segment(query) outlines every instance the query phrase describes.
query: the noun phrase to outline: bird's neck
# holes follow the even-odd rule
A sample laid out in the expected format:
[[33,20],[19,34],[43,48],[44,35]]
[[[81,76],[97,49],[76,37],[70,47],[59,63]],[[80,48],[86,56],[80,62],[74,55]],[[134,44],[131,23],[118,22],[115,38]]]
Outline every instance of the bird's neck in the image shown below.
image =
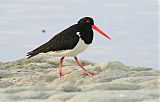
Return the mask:
[[87,26],[83,26],[82,28],[81,26],[80,33],[82,40],[84,40],[85,44],[91,44],[93,39],[93,31],[91,27]]

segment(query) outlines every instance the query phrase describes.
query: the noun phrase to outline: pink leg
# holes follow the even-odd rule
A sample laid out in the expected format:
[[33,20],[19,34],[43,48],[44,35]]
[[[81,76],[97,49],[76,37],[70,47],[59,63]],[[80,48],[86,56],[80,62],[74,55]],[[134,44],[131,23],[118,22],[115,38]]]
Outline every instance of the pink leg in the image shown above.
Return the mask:
[[74,57],[76,61],[77,65],[79,65],[81,69],[82,68],[85,72],[85,73],[89,75],[90,76],[96,75],[94,73],[90,72],[83,67],[78,60],[77,57]]
[[59,69],[59,78],[61,78],[63,76],[62,71],[62,65],[64,57],[63,56],[60,60]]

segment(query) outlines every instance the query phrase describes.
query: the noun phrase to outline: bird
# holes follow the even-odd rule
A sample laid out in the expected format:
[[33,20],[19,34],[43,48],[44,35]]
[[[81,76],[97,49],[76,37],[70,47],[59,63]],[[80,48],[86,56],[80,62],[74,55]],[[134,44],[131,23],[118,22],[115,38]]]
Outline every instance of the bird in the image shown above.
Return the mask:
[[111,39],[110,37],[101,30],[94,24],[94,20],[90,17],[83,17],[76,23],[72,25],[66,29],[62,31],[56,35],[47,42],[43,44],[37,48],[27,53],[27,57],[28,59],[41,53],[45,53],[52,56],[57,57],[61,57],[60,60],[59,66],[59,70],[58,75],[60,79],[63,75],[64,76],[62,72],[62,67],[63,61],[65,57],[74,57],[75,60],[77,64],[87,75],[91,76],[95,75],[94,73],[89,71],[83,67],[77,57],[77,55],[85,51],[88,47],[88,46],[92,44],[93,38],[93,29],[100,33],[101,34],[105,37],[109,39]]

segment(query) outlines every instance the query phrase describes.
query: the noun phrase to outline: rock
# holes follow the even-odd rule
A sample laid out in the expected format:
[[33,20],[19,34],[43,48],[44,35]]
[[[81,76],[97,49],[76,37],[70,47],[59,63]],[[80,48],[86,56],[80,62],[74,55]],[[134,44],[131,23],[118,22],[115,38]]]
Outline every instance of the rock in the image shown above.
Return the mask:
[[109,62],[100,64],[100,67],[102,71],[105,70],[109,70],[107,69],[114,70],[128,70],[125,65],[120,62],[116,61],[111,61]]
[[80,93],[80,94],[75,96],[69,100],[65,101],[68,102],[137,102],[145,100],[143,99],[150,100],[148,99],[153,99],[152,97],[148,95],[142,94],[140,92],[134,91],[129,91],[131,92],[125,91],[112,91],[114,90],[110,91],[106,91],[94,90],[96,91],[92,91]]
[[62,69],[64,76],[60,79],[58,77],[58,73],[59,59],[50,56],[44,55],[39,55],[30,59],[23,59],[16,61],[8,62],[0,64],[0,101],[5,102],[107,102],[151,102],[157,102],[160,96],[159,92],[160,82],[160,70],[155,68],[148,68],[133,66],[128,66],[118,61],[114,61],[98,64],[88,61],[83,61],[81,62],[87,70],[95,73],[95,76],[88,76],[80,67],[76,65],[74,59],[64,59],[64,65]]
[[48,100],[53,100],[51,101],[58,100],[65,101],[70,99],[79,93],[71,92],[68,93],[67,91],[66,93],[62,93],[54,95],[49,97]]
[[12,86],[12,82],[10,82],[10,81],[6,79],[7,80],[2,79],[4,80],[0,80],[0,88],[6,88]]
[[143,102],[159,102],[160,100],[160,98],[156,99],[148,100],[140,101]]
[[152,68],[139,67],[135,66],[130,66],[130,68],[129,66],[130,70],[135,71],[145,71],[152,70]]
[[49,82],[51,82],[55,79],[53,78],[55,77],[41,74],[37,75],[39,74],[35,75],[29,76],[23,76],[16,79],[12,82],[13,84],[13,86],[24,86],[39,85],[44,85],[48,83]]
[[0,79],[10,77],[13,75],[10,71],[4,70],[0,70]]
[[108,82],[106,83],[100,83],[85,85],[81,86],[80,88],[84,90],[84,91],[87,90],[97,90],[95,89],[102,90],[137,90],[141,88],[139,85],[135,85],[130,83],[120,83]]
[[4,63],[0,62],[0,66]]
[[77,92],[81,91],[81,89],[74,85],[65,85],[63,84],[61,85],[56,89],[59,90],[66,92]]
[[35,66],[37,68],[52,68],[54,67],[50,64],[46,63],[29,63],[28,66]]

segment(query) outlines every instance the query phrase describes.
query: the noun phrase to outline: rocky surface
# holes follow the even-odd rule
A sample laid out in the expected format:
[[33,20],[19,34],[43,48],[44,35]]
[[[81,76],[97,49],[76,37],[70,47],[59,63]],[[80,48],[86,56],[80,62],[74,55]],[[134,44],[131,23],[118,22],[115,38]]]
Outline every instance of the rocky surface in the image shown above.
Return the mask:
[[0,63],[0,102],[160,102],[160,88],[159,90],[160,83],[160,70],[157,68],[148,68],[131,66],[127,66],[117,61],[113,61],[100,64],[97,64],[93,62],[87,61],[81,61],[82,65],[83,65],[89,70],[97,74],[92,77],[87,75],[75,64],[74,60],[70,59],[64,60],[63,73],[66,73],[60,80],[58,77],[58,68],[59,60],[53,57],[47,56],[39,56],[29,59],[23,59],[16,61],[4,63]]

